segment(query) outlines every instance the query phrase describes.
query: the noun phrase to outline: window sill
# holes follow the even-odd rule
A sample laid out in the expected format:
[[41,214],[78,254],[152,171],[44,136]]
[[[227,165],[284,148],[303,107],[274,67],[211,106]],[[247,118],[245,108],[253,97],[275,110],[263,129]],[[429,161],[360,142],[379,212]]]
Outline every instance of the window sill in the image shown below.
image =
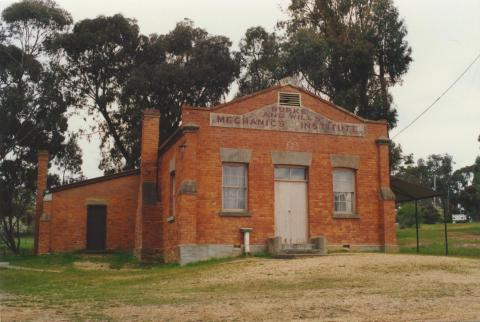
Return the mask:
[[242,211],[238,210],[240,211],[221,211],[217,214],[222,217],[251,217],[251,213],[247,211]]
[[359,219],[360,217],[360,215],[356,213],[333,213],[333,218],[338,219]]

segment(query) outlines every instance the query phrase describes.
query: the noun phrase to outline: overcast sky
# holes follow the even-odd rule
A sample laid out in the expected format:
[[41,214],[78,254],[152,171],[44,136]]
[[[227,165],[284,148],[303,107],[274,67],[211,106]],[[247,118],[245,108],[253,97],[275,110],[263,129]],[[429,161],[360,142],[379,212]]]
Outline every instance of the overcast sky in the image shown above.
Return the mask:
[[[408,31],[407,39],[413,50],[413,61],[402,85],[393,89],[394,103],[399,113],[398,127],[391,131],[391,138],[438,97],[460,74],[480,52],[480,0],[424,0],[420,1],[408,0],[396,0],[395,4],[406,24]],[[205,28],[209,33],[225,35],[231,39],[236,50],[240,40],[248,27],[260,25],[272,31],[277,21],[285,17],[283,10],[288,4],[289,0],[172,0],[164,1],[142,0],[57,0],[60,6],[68,10],[76,21],[86,18],[92,18],[101,14],[108,15],[119,13],[137,20],[142,34],[158,33],[163,34],[174,28],[175,23],[185,18],[191,18],[198,27]],[[411,127],[394,140],[403,146],[405,153],[414,153],[415,158],[424,157],[434,153],[439,154],[448,153],[454,156],[455,168],[471,165],[480,153],[478,139],[480,132],[480,61],[477,62],[463,78],[426,114]],[[99,161],[98,143],[94,141],[90,143],[82,142],[84,153],[84,174],[88,177],[101,176],[101,171],[97,168]],[[0,1],[0,10],[9,5],[13,1]],[[71,127],[78,127],[80,123],[76,122]]]

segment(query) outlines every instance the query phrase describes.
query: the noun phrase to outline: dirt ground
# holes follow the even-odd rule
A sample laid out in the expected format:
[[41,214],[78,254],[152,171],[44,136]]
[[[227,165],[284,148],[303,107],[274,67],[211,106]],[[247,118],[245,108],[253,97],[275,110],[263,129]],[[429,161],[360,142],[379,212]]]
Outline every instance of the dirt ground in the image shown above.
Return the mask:
[[[108,301],[101,305],[90,302],[65,307],[31,305],[27,302],[2,307],[1,321],[59,321],[75,319],[129,321],[308,321],[480,321],[480,260],[429,256],[370,254],[336,254],[323,257],[291,260],[251,259],[215,264],[194,274],[172,275],[168,277],[157,278],[154,272],[146,272],[152,280],[139,286],[149,300],[139,302],[133,301]],[[87,317],[81,313],[89,310],[94,313]],[[121,278],[112,274],[111,279]],[[123,274],[122,279],[129,278]]]

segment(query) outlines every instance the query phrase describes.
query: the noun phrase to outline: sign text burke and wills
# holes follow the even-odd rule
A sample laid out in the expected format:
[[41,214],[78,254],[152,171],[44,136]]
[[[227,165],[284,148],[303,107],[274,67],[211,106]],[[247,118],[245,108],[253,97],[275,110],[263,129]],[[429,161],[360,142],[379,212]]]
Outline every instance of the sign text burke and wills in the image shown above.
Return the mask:
[[364,136],[364,125],[360,124],[335,122],[305,107],[287,107],[274,105],[261,108],[242,115],[215,113],[210,113],[210,125],[220,127],[238,128],[268,130],[297,132],[314,133],[349,136]]

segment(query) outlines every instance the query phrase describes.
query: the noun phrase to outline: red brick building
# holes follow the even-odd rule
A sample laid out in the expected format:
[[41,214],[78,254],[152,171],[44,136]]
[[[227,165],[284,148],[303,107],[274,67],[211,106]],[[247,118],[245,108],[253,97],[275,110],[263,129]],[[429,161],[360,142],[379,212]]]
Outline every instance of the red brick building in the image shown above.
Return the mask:
[[392,250],[396,249],[394,198],[390,188],[387,122],[369,121],[352,114],[300,88],[284,84],[210,108],[182,107],[182,125],[159,145],[159,114],[157,110],[145,110],[142,128],[141,165],[139,169],[54,188],[44,194],[47,163],[46,155],[39,155],[38,195],[45,198],[37,198],[37,253],[44,253],[85,249],[98,250],[133,250],[140,257],[155,256],[167,262],[176,261],[183,263],[216,257],[240,254],[245,247],[243,231],[249,231],[251,252],[265,251],[268,243],[271,249],[309,244],[320,236],[328,241],[328,249],[349,248],[355,250]]

